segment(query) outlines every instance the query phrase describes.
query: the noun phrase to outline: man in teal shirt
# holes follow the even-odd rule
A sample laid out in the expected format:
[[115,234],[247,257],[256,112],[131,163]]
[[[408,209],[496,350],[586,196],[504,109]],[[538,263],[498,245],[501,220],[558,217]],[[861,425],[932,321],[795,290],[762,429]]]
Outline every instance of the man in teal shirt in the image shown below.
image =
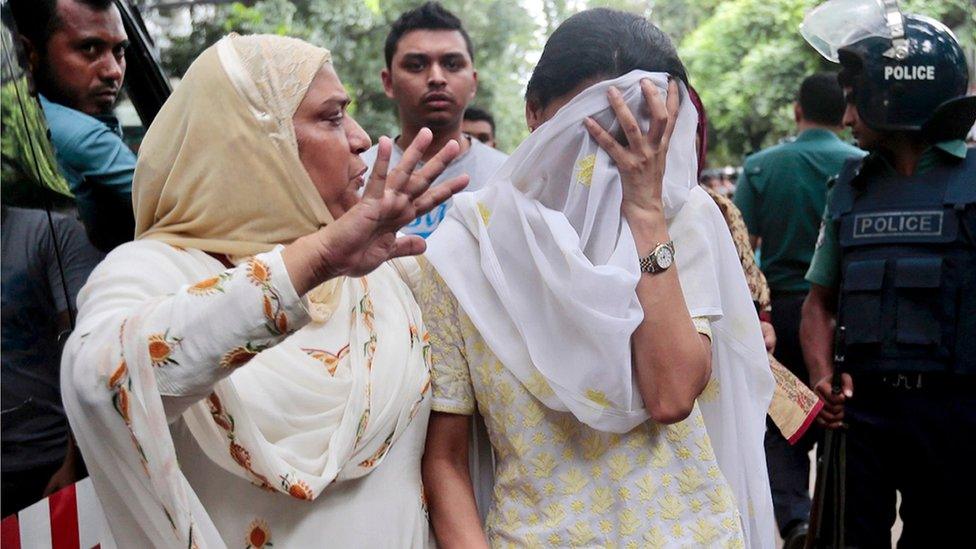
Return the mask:
[[[771,322],[777,335],[776,358],[801,379],[807,379],[799,337],[800,311],[809,286],[804,277],[814,252],[820,219],[825,204],[828,180],[838,173],[846,160],[863,156],[865,152],[843,142],[837,135],[843,128],[844,98],[835,73],[819,73],[807,77],[801,84],[794,110],[798,134],[795,140],[766,149],[748,157],[736,189],[734,201],[741,211],[754,248],[761,242],[763,272],[770,287],[772,302]],[[783,538],[789,547],[792,538],[800,539],[805,531],[811,503],[808,485],[810,464],[808,454],[817,434],[809,434],[791,446],[776,428],[767,430],[765,445],[776,519]]]
[[125,51],[128,41],[119,10],[111,0],[11,0],[12,13],[26,50],[32,76],[39,92],[60,167],[76,199],[79,213],[93,243],[104,250],[131,239],[134,231],[131,191],[136,155],[122,142],[120,126],[112,113],[125,73]]

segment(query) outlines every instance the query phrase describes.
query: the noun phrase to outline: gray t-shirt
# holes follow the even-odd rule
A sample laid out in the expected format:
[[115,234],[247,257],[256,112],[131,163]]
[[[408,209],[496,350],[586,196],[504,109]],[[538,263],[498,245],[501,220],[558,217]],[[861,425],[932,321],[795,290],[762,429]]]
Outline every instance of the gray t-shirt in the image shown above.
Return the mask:
[[[434,182],[435,185],[459,175],[467,173],[470,177],[470,182],[465,191],[474,191],[480,189],[488,183],[490,178],[509,156],[474,139],[470,139],[471,146],[464,154],[454,160]],[[427,238],[444,218],[450,205],[450,200],[417,219],[401,229],[403,233],[414,234]],[[360,156],[369,167],[369,171],[366,175],[367,181],[376,157],[378,145],[374,146]],[[403,152],[398,146],[394,145],[391,156],[390,167],[395,166],[399,161]]]
[[58,343],[58,316],[68,310],[67,299],[75,307],[77,294],[103,255],[90,244],[80,222],[62,214],[52,213],[53,226],[60,249],[67,292],[66,297],[46,211],[3,207],[0,231],[2,246],[0,292],[2,296],[0,336],[2,370],[0,385],[2,472],[7,473],[59,463],[64,457],[68,428],[60,397],[60,351]]

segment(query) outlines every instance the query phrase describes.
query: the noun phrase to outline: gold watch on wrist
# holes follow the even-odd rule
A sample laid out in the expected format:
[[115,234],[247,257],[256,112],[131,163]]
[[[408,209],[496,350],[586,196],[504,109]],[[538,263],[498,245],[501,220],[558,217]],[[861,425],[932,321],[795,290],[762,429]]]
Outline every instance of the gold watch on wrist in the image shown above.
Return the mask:
[[674,245],[673,240],[665,243],[659,244],[648,254],[640,258],[639,263],[641,272],[652,274],[663,272],[672,266],[674,261]]

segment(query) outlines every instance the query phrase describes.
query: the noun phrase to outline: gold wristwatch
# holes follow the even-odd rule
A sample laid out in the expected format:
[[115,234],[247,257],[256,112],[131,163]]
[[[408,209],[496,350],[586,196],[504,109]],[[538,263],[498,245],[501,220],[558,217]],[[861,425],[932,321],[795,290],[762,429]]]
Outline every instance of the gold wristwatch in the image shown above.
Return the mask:
[[640,258],[639,263],[641,272],[645,273],[654,274],[662,272],[671,267],[674,261],[674,245],[673,240],[665,243],[659,244],[647,255]]

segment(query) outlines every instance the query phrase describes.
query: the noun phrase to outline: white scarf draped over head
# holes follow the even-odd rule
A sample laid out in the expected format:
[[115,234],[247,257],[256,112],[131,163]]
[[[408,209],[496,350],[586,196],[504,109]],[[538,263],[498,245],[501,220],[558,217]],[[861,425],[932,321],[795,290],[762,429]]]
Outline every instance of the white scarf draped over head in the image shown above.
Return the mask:
[[[457,196],[448,215],[429,240],[427,256],[503,365],[538,399],[551,409],[570,412],[580,421],[601,431],[625,432],[650,419],[636,386],[631,357],[631,336],[643,319],[643,312],[635,291],[640,275],[635,239],[621,213],[622,188],[619,173],[608,154],[588,135],[582,120],[589,115],[616,136],[622,133],[606,97],[609,86],[616,86],[646,133],[651,120],[638,83],[647,78],[666,96],[669,75],[635,71],[616,79],[600,82],[580,93],[531,134],[482,190]],[[696,125],[697,113],[681,83],[681,104],[668,154],[663,187],[665,214],[676,249],[676,266],[687,305],[692,317],[708,317],[712,323],[712,380],[699,403],[722,470],[736,494],[750,545],[769,537],[773,527],[763,445],[765,417],[774,386],[750,294],[728,230],[717,207],[697,185]]]
[[[100,498],[132,503],[126,519],[112,518],[160,546],[224,546],[210,516],[181,472],[142,329],[148,311],[178,287],[199,282],[220,272],[218,262],[196,250],[226,255],[239,261],[312,232],[333,219],[299,160],[292,117],[317,73],[331,59],[328,51],[288,37],[229,35],[200,55],[155,119],[143,143],[133,187],[138,238],[167,242],[164,266],[126,264],[110,255],[81,296],[79,326],[65,350],[66,406],[96,480]],[[415,416],[430,381],[420,310],[407,286],[391,265],[383,265],[367,277],[335,279],[309,293],[311,322],[215,384],[209,396],[192,405],[181,415],[202,451],[219,467],[255,484],[255,495],[266,489],[283,498],[316,499],[335,481],[360,477],[376,468]],[[98,412],[82,413],[78,401],[99,402]],[[113,408],[113,398],[124,400],[125,423]],[[343,349],[336,355],[311,352],[317,349]],[[187,280],[172,280],[174,266]]]

